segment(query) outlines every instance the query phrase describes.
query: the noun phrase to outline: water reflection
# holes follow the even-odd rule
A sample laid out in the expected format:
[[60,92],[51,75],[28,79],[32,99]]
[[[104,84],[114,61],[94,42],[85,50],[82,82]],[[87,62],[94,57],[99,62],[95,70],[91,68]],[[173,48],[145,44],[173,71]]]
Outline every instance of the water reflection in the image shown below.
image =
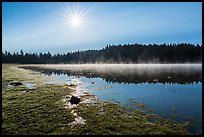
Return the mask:
[[83,91],[96,95],[100,100],[104,100],[114,102],[118,102],[122,105],[129,108],[138,109],[138,105],[132,102],[136,101],[136,103],[143,104],[147,105],[149,108],[153,109],[155,113],[165,118],[174,120],[181,123],[188,122],[192,123],[192,125],[189,129],[189,131],[195,134],[202,134],[202,65],[191,65],[187,65],[160,66],[153,66],[152,68],[148,66],[142,67],[132,67],[127,68],[123,67],[117,67],[113,68],[109,67],[96,67],[93,69],[80,66],[61,65],[46,65],[38,66],[40,65],[30,66],[23,66],[23,68],[30,69],[47,74],[48,75],[55,76],[58,80],[62,80],[66,82],[76,78],[78,75],[79,84],[77,84],[79,88],[83,87]]
[[91,70],[93,71],[87,70],[73,70],[68,68],[64,69],[65,68],[59,69],[51,68],[47,67],[31,66],[23,66],[20,68],[30,69],[44,73],[48,75],[56,74],[59,75],[63,74],[69,76],[84,76],[87,78],[97,78],[97,77],[101,78],[107,82],[108,83],[132,83],[136,84],[141,83],[153,83],[174,84],[190,84],[195,83],[202,82],[202,65],[194,67],[194,65],[189,66],[170,68],[165,67],[157,68],[152,68],[138,69],[132,68],[134,69],[120,70],[120,69],[113,71],[103,71]]

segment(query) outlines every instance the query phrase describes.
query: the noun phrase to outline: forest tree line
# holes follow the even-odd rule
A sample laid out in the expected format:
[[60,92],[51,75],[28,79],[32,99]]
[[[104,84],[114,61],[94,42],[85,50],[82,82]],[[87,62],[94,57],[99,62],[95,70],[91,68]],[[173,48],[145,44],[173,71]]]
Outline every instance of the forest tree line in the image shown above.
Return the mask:
[[24,53],[23,51],[11,53],[7,51],[2,52],[2,63],[11,63],[34,64],[56,64],[63,63],[67,64],[80,63],[202,63],[202,45],[197,44],[197,45],[187,43],[175,44],[164,44],[157,45],[159,44],[128,44],[120,45],[122,44],[116,45],[108,45],[104,48],[100,50],[89,50],[83,51],[69,52],[62,54],[51,54],[50,52],[44,53]]

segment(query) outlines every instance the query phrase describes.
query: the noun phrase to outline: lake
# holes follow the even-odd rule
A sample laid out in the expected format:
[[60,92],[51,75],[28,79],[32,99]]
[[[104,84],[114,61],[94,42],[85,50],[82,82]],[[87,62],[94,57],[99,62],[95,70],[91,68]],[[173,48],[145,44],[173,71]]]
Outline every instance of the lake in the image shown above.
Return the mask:
[[[140,109],[149,113],[155,113],[163,117],[179,122],[189,122],[193,125],[189,129],[190,133],[198,134],[202,134],[202,64],[82,64],[72,65],[31,65],[23,66],[23,68],[31,69],[37,71],[39,71],[55,78],[55,81],[51,81],[54,83],[68,83],[73,81],[77,81],[77,89],[81,91],[96,95],[98,99],[118,103],[127,108],[136,109]],[[138,107],[143,103],[146,107]]]

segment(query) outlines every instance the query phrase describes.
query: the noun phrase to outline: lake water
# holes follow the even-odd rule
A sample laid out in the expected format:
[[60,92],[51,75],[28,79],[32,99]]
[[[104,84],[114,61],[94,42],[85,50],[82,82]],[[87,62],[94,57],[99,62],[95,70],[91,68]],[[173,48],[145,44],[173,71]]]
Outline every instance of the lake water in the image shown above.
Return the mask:
[[195,134],[202,134],[202,69],[201,71],[202,65],[195,67],[191,67],[187,69],[182,68],[178,68],[173,73],[172,70],[164,71],[166,69],[164,68],[158,73],[151,73],[157,71],[151,71],[150,75],[148,70],[143,73],[137,74],[130,73],[131,75],[127,73],[125,75],[121,75],[124,73],[107,74],[103,73],[103,74],[89,71],[85,73],[79,72],[80,71],[74,72],[57,70],[47,70],[42,72],[56,78],[57,83],[62,82],[66,83],[77,79],[77,85],[78,89],[82,92],[89,92],[90,94],[94,94],[101,100],[103,100],[120,103],[122,105],[128,108],[137,109],[141,109],[137,107],[137,103],[143,104],[154,111],[152,112],[147,109],[143,109],[149,113],[155,113],[163,117],[174,120],[178,122],[189,122],[193,124],[189,129],[189,131]]

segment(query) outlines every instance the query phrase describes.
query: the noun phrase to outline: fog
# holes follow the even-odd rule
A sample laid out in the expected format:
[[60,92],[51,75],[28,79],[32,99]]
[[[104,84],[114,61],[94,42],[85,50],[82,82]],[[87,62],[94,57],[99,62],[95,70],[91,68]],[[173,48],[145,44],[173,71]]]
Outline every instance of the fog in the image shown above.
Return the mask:
[[202,64],[65,64],[61,65],[57,64],[52,64],[46,65],[48,64],[44,65],[29,65],[27,66],[31,66],[34,68],[44,69],[55,70],[66,71],[88,73],[103,73],[101,74],[108,73],[114,74],[116,73],[122,75],[134,74],[135,73],[143,75],[144,74],[151,74],[167,72],[178,73],[190,73],[196,71],[202,71]]
[[108,81],[117,82],[126,82],[130,83],[147,82],[175,82],[184,83],[188,82],[189,83],[201,81],[202,83],[202,64],[60,64],[62,65],[56,64],[43,64],[39,65],[25,65],[21,67],[24,68],[40,71],[43,72],[61,74],[74,75],[90,77],[100,77]]

